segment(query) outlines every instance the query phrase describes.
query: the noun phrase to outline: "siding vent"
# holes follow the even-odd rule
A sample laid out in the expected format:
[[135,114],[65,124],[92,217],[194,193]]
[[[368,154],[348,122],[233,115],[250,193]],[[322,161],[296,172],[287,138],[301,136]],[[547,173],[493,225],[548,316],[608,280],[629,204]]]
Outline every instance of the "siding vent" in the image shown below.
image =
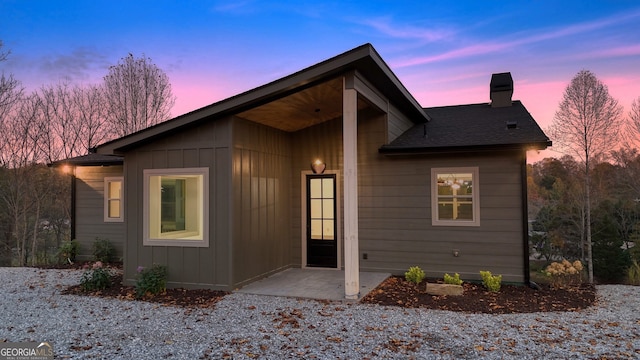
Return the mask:
[[508,107],[512,105],[513,85],[513,80],[509,71],[504,73],[499,73],[493,74],[491,79],[490,86],[490,91],[491,107],[495,108],[498,107]]

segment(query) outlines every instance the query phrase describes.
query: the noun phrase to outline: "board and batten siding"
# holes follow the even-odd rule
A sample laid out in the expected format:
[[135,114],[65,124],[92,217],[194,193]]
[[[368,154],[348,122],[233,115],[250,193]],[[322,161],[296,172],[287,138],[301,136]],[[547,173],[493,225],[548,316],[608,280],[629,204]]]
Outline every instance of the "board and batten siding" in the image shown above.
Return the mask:
[[[459,273],[463,279],[479,280],[479,271],[484,269],[503,276],[503,281],[524,282],[523,216],[521,168],[524,154],[518,151],[510,152],[448,155],[442,154],[435,155],[389,156],[359,168],[360,178],[359,188],[360,230],[360,251],[367,254],[368,259],[360,262],[362,270],[387,271],[400,275],[411,266],[420,266],[430,277],[442,277],[444,273]],[[433,226],[431,210],[431,168],[479,167],[480,209],[480,227]],[[453,255],[454,249],[459,252],[458,258]]]
[[[230,216],[231,170],[230,140],[231,136],[231,119],[219,119],[209,121],[171,134],[125,153],[125,191],[127,200],[125,207],[127,218],[134,220],[127,222],[126,231],[128,239],[125,250],[125,283],[130,285],[135,283],[137,266],[149,267],[155,263],[168,266],[168,287],[205,288],[224,290],[234,289],[231,278]],[[155,246],[143,246],[143,170],[149,169],[186,168],[203,167],[209,168],[209,218],[204,220],[209,222],[209,247]]]
[[289,133],[235,117],[233,125],[232,180],[233,187],[231,207],[232,219],[232,277],[234,286],[239,287],[292,266],[291,221],[290,203],[291,199],[291,142]]
[[123,175],[123,168],[121,164],[113,166],[77,166],[75,170],[76,182],[76,211],[75,222],[76,230],[76,239],[79,243],[78,260],[83,261],[90,261],[94,259],[93,252],[93,244],[97,238],[108,240],[114,247],[116,251],[115,259],[120,259],[123,255],[123,251],[125,240],[125,222],[104,222],[104,177],[119,177]]

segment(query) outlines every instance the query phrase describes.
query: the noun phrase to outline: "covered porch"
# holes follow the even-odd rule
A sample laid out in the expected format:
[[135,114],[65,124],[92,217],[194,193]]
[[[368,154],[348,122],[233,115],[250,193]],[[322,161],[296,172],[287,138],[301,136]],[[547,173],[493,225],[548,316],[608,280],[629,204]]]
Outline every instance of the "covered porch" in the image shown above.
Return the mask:
[[[294,217],[299,216],[293,228],[294,248],[301,242],[301,262],[294,261],[293,266],[301,266],[302,270],[290,270],[282,274],[276,274],[266,281],[275,281],[295,273],[296,277],[281,282],[282,292],[275,288],[268,292],[273,295],[319,298],[329,289],[336,292],[334,298],[358,299],[388,276],[372,276],[372,288],[361,277],[371,275],[360,271],[358,225],[359,221],[358,186],[359,141],[358,136],[360,122],[374,117],[386,119],[390,117],[402,119],[403,123],[414,124],[410,117],[426,119],[419,106],[384,64],[376,63],[374,58],[366,57],[367,61],[373,60],[374,64],[366,63],[365,72],[375,69],[374,74],[365,74],[351,67],[355,60],[334,58],[333,62],[345,63],[338,67],[330,61],[283,79],[279,85],[280,91],[273,92],[261,99],[258,105],[237,113],[237,117],[294,135],[292,143],[295,154],[292,169],[294,179],[301,174],[304,181],[311,176],[332,176],[337,187],[330,200],[337,202],[335,210],[337,216],[331,220],[337,251],[330,271],[310,268],[316,266],[308,257],[312,236],[306,232],[314,232],[313,221],[304,213],[310,194],[305,192],[305,186],[312,187],[311,183],[292,186],[295,198],[299,192],[302,211],[294,210]],[[339,120],[340,129],[328,136],[322,131],[316,133],[310,130]],[[326,161],[327,154],[329,158],[326,175],[324,162],[321,171],[309,171],[309,164],[315,161]],[[388,142],[388,136],[384,136],[375,143],[375,148]],[[381,125],[382,132],[394,132],[390,125]],[[248,284],[242,291],[256,291],[252,284]],[[401,105],[412,116],[408,116],[395,105]],[[312,282],[319,284],[316,290],[309,287]],[[305,152],[300,149],[310,150],[312,142],[317,149]],[[338,143],[334,142],[339,133],[340,139]],[[301,239],[297,238],[298,225]],[[355,59],[362,55],[351,54]]]
[[[263,279],[252,283],[236,291],[240,293],[260,295],[289,297],[322,300],[339,301],[345,299],[345,272],[340,270],[326,270],[294,268],[290,268]],[[368,272],[359,272],[359,296],[352,300],[358,300],[370,292],[391,275],[390,273]]]

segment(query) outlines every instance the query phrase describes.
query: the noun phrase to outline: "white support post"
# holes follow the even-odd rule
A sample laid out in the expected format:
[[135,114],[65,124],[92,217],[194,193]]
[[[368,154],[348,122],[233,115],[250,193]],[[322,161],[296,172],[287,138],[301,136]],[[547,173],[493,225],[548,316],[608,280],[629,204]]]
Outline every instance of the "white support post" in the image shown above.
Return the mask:
[[359,295],[359,262],[358,229],[358,194],[357,183],[358,179],[357,170],[357,91],[352,87],[347,89],[347,81],[352,79],[346,79],[343,88],[343,147],[344,185],[343,189],[344,203],[344,240],[345,298],[350,299],[357,299]]

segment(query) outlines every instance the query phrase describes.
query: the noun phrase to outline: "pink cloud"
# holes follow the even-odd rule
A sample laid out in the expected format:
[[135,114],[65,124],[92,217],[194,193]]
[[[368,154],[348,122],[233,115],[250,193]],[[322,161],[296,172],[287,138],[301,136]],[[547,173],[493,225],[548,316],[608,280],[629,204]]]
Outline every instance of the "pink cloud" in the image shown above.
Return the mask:
[[[524,45],[566,37],[573,35],[589,32],[616,25],[622,22],[634,20],[640,16],[640,11],[636,11],[593,21],[569,26],[529,36],[516,36],[517,40],[513,40],[503,39],[503,41],[482,43],[461,48],[435,55],[429,56],[415,57],[394,62],[393,66],[399,68],[456,59],[465,58],[500,51],[512,49]],[[636,55],[638,52],[637,46],[624,47],[616,48],[620,55]],[[611,55],[615,54],[614,50]]]
[[595,58],[623,57],[630,56],[635,56],[640,55],[640,44],[634,44],[636,45],[613,47],[615,48],[603,49],[595,52],[585,53],[581,55]]
[[448,38],[453,35],[454,31],[443,29],[428,29],[410,26],[399,26],[392,24],[386,19],[377,19],[363,22],[362,23],[371,27],[383,34],[393,38],[406,39],[415,39],[424,40],[428,42],[432,42]]

